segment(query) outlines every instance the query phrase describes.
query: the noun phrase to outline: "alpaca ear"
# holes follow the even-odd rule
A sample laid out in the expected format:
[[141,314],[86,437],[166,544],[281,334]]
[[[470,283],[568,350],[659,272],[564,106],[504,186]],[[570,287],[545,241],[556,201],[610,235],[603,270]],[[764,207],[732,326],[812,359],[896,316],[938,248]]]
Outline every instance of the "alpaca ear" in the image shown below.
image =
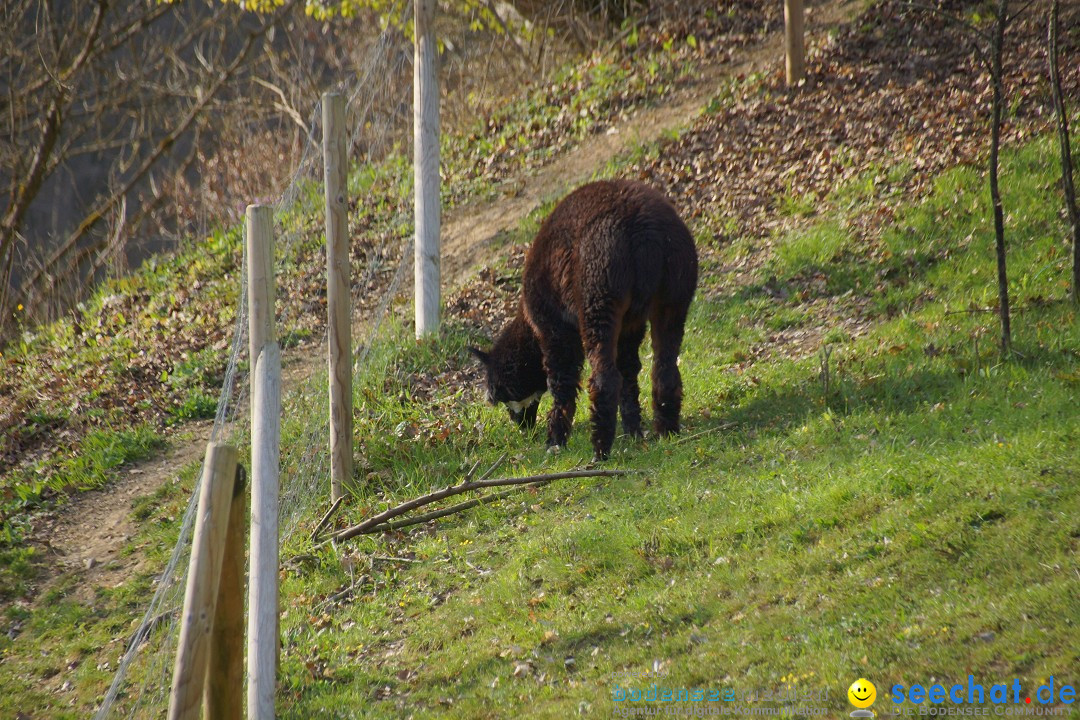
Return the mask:
[[470,353],[485,365],[489,364],[491,359],[490,354],[476,347],[469,347],[468,349]]

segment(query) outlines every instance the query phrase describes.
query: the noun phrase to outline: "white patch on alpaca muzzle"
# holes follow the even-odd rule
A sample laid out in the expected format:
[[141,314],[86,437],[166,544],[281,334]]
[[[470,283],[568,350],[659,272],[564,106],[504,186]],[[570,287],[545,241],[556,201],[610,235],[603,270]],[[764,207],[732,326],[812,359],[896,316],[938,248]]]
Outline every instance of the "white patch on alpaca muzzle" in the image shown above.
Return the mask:
[[535,393],[520,401],[508,401],[504,403],[510,410],[516,413],[520,413],[529,407],[540,398],[541,393]]

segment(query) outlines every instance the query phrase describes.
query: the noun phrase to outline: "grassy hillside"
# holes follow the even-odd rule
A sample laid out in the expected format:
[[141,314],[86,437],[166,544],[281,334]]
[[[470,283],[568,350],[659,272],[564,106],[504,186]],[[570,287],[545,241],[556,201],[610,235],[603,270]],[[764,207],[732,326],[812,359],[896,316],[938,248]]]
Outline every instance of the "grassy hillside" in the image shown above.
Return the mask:
[[[1028,689],[1052,676],[1074,684],[1080,661],[1080,517],[1077,396],[1080,391],[1080,317],[1065,301],[1068,258],[1054,143],[1041,129],[1037,85],[1024,90],[1010,119],[1003,172],[1017,354],[1004,360],[997,355],[992,232],[982,171],[969,165],[981,147],[974,108],[985,91],[968,57],[917,23],[921,68],[900,85],[880,81],[914,36],[888,30],[896,3],[884,1],[823,45],[806,88],[786,95],[775,76],[741,77],[710,103],[693,127],[625,157],[597,161],[604,175],[643,176],[666,188],[691,220],[702,256],[702,277],[681,361],[686,388],[683,435],[675,439],[617,440],[610,467],[635,471],[622,479],[555,483],[424,527],[317,548],[305,538],[328,503],[323,487],[283,547],[281,716],[286,717],[549,717],[610,715],[614,687],[646,686],[625,674],[659,671],[668,687],[829,690],[830,714],[848,713],[844,690],[861,675],[878,684],[878,712],[891,683],[1021,680]],[[144,560],[137,572],[116,586],[85,589],[69,574],[33,598],[34,556],[19,542],[34,509],[68,487],[100,485],[117,465],[155,451],[164,428],[207,412],[200,399],[215,383],[214,346],[233,320],[228,299],[238,261],[238,234],[226,233],[101,294],[81,317],[37,332],[4,360],[28,382],[3,381],[23,400],[45,397],[50,415],[19,421],[33,443],[59,451],[9,455],[3,485],[5,625],[0,640],[0,716],[84,717],[99,701],[175,537],[196,469],[132,507],[141,527],[125,551]],[[585,406],[568,449],[545,453],[542,430],[523,434],[498,410],[485,406],[466,346],[485,342],[516,295],[523,251],[554,197],[494,247],[489,264],[448,300],[447,323],[439,340],[414,343],[404,303],[378,338],[355,384],[355,451],[362,490],[336,520],[338,528],[506,457],[497,474],[529,474],[580,466],[591,458]],[[467,166],[485,153],[516,169],[548,156],[521,156],[561,91],[576,95],[590,112],[617,116],[623,94],[644,103],[640,70],[593,65],[536,94],[536,123],[525,100],[453,149],[451,197],[488,194],[498,178]],[[352,174],[356,260],[381,269],[373,288],[386,286],[409,189],[407,164],[398,156],[381,168]],[[284,264],[282,301],[292,344],[318,337],[319,193],[313,184],[282,222],[299,233]],[[284,422],[285,474],[309,472],[304,453],[324,419],[324,389],[314,403],[289,405]],[[182,360],[133,350],[191,327],[204,330]],[[776,143],[790,127],[836,134],[836,117],[844,118],[841,152],[821,156],[825,143]],[[61,410],[95,381],[106,410],[75,427]],[[127,383],[154,391],[130,412]],[[888,130],[883,109],[908,123],[908,135]],[[1025,54],[1011,72],[1019,83],[1037,60]],[[196,281],[207,304],[183,314]],[[168,673],[165,654],[135,674]],[[567,119],[557,142],[589,129]]]
[[[61,505],[68,495],[101,487],[115,476],[118,466],[154,455],[190,421],[214,417],[239,303],[242,230],[234,226],[219,228],[168,256],[154,257],[129,276],[107,281],[65,319],[44,326],[21,326],[20,338],[0,348],[0,582],[0,600],[32,594],[31,548],[18,547],[34,534],[34,515]],[[503,181],[542,166],[645,103],[656,102],[684,81],[699,55],[685,40],[661,27],[644,26],[633,38],[577,58],[540,85],[524,88],[501,109],[443,137],[444,206],[448,211],[457,205],[496,195]],[[278,208],[278,311],[285,349],[303,346],[312,354],[325,330],[325,274],[321,184],[321,166],[310,163],[300,170],[289,201]],[[406,151],[398,148],[379,164],[356,166],[350,174],[351,256],[358,315],[377,302],[390,280],[405,240],[411,233],[411,165]],[[742,33],[747,22],[765,22],[754,0],[738,18],[715,24],[714,33]],[[737,34],[731,42],[736,46],[757,36]],[[318,148],[311,148],[310,160],[319,158]]]
[[[1080,466],[1076,452],[1080,423],[1080,319],[1064,299],[1067,258],[1052,143],[1041,138],[1005,156],[1013,283],[1017,291],[1016,358],[1002,362],[994,345],[995,316],[966,310],[992,301],[992,236],[983,177],[965,167],[939,175],[925,201],[909,204],[896,197],[896,218],[869,246],[853,239],[868,198],[771,239],[771,250],[750,270],[741,269],[747,249],[737,242],[709,253],[681,362],[687,388],[684,436],[674,440],[618,441],[610,466],[640,471],[626,478],[553,485],[422,529],[351,542],[338,551],[296,545],[285,553],[312,555],[289,570],[285,585],[284,717],[477,717],[609,715],[615,673],[661,669],[669,687],[728,687],[740,690],[829,689],[833,712],[846,708],[846,686],[863,675],[879,686],[965,680],[968,673],[989,683],[1019,678],[1030,689],[1050,676],[1067,679],[1080,664],[1080,563]],[[544,453],[540,432],[521,435],[499,411],[479,404],[477,391],[437,380],[468,365],[465,346],[475,334],[462,325],[434,345],[411,346],[389,336],[358,395],[362,456],[388,480],[354,517],[452,480],[474,462],[486,465],[508,452],[507,475],[578,466],[590,458],[583,408],[569,449],[555,456]],[[829,349],[829,385],[824,387],[820,347]],[[836,194],[858,198],[857,181]]]
[[[300,531],[284,550],[282,717],[549,717],[609,715],[614,687],[647,686],[612,673],[660,671],[667,687],[829,690],[831,712],[846,712],[846,685],[862,675],[878,684],[963,680],[969,673],[988,683],[1019,677],[1024,686],[1070,675],[1080,662],[1078,435],[1080,431],[1080,319],[1064,298],[1065,250],[1052,142],[1040,138],[1005,156],[1006,195],[1017,300],[1016,358],[1002,363],[993,344],[994,316],[965,310],[992,298],[992,234],[981,172],[962,167],[940,175],[925,201],[896,204],[896,218],[869,247],[851,238],[864,210],[877,208],[852,185],[838,189],[845,208],[770,239],[771,249],[747,271],[747,247],[698,237],[707,261],[681,361],[687,389],[684,434],[672,440],[618,441],[609,466],[638,471],[624,478],[552,485],[418,529],[315,549]],[[356,390],[358,453],[373,493],[351,506],[339,525],[458,478],[476,461],[484,468],[506,452],[504,475],[577,467],[591,458],[582,408],[570,447],[556,456],[544,452],[541,432],[521,434],[500,411],[480,403],[465,346],[483,338],[467,322],[453,319],[437,343],[412,344],[407,326],[390,327],[377,344]],[[19,679],[70,668],[76,683],[101,687],[111,674],[99,650],[143,601],[149,582],[137,578],[120,588],[100,590],[89,607],[57,588],[50,597],[55,612],[25,618],[42,656],[4,659],[5,711],[54,705]],[[136,544],[161,554],[184,495],[174,487],[137,508],[147,525]],[[491,270],[504,274],[536,224],[527,218]],[[309,419],[292,416],[285,437],[298,442]],[[829,347],[830,382],[826,393],[819,347]]]

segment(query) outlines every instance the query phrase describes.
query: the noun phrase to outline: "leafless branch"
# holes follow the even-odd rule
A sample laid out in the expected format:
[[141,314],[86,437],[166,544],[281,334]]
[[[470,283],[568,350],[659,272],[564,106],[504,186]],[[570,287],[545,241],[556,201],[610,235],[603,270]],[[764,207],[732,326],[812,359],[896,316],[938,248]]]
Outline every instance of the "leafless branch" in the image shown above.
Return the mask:
[[254,81],[258,84],[272,91],[280,98],[280,102],[275,105],[285,113],[304,131],[305,135],[310,135],[311,131],[300,113],[289,101],[283,90],[275,84],[261,78],[255,77]]
[[[375,534],[393,531],[439,519],[480,505],[492,503],[505,498],[520,491],[521,487],[515,487],[510,489],[476,498],[450,506],[441,510],[421,514],[405,520],[388,522],[377,525],[366,530],[361,534]],[[532,487],[537,487],[549,483],[543,481],[535,483]]]
[[316,540],[319,534],[328,523],[334,514],[342,504],[346,496],[342,495],[335,500],[327,511],[315,526],[310,536],[311,540]]
[[350,528],[341,531],[332,536],[333,541],[344,541],[366,533],[375,527],[388,523],[393,519],[416,509],[449,497],[484,488],[546,483],[555,480],[571,478],[602,477],[622,476],[632,472],[623,470],[576,470],[571,471],[513,478],[486,479],[482,478],[474,481],[466,481],[419,497],[378,514]]
[[[173,147],[180,137],[184,135],[222,88],[245,63],[258,41],[295,5],[298,0],[290,0],[247,35],[242,46],[228,65],[219,71],[208,86],[197,93],[198,100],[185,112],[177,123],[154,143],[153,149],[130,171],[122,170],[126,177],[122,184],[97,203],[62,243],[57,246],[36,271],[30,274],[23,284],[20,292],[22,296],[29,297],[38,292],[44,277],[54,272],[58,263],[74,250],[85,236],[97,227],[110,210],[122,201],[128,194]],[[6,218],[0,228],[7,232],[9,225]]]
[[988,69],[992,66],[992,60],[987,48],[993,43],[993,37],[985,31],[972,23],[952,13],[946,11],[939,7],[909,0],[905,0],[904,5],[913,10],[930,14],[962,29],[969,34],[972,46],[979,58]]

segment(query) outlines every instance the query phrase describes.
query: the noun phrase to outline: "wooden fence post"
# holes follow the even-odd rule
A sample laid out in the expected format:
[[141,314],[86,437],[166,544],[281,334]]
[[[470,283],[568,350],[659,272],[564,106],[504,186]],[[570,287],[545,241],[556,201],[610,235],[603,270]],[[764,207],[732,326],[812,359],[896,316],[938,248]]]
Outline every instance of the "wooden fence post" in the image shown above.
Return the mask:
[[169,720],[192,720],[198,718],[212,649],[211,639],[214,626],[237,462],[237,449],[228,445],[212,443],[208,445],[204,463],[186,587],[181,627],[174,669],[168,716]]
[[350,266],[348,237],[347,168],[347,150],[345,134],[345,100],[341,94],[327,92],[323,97],[323,129],[324,179],[327,255],[327,297],[329,337],[331,500],[336,501],[342,497],[345,484],[351,481],[353,463],[352,444],[352,376]]
[[253,720],[273,720],[279,640],[278,621],[278,531],[281,359],[274,331],[273,241],[273,213],[270,207],[252,205],[247,212],[249,327],[251,354],[251,443],[252,453],[251,466],[252,484],[247,651],[248,686],[247,691],[247,717]]
[[273,271],[273,211],[271,207],[262,205],[249,205],[247,209],[248,294],[249,308],[249,346],[250,370],[253,375],[259,354],[267,343],[276,341],[274,304],[275,298]]
[[789,86],[795,85],[805,77],[804,20],[804,7],[803,0],[784,0],[785,35],[786,81]]
[[414,0],[415,47],[414,52],[414,182],[415,212],[414,273],[415,330],[417,339],[438,331],[440,304],[440,200],[439,177],[439,99],[436,68],[437,60],[437,48],[434,30],[436,0]]
[[246,499],[246,484],[243,466],[238,464],[235,473],[221,570],[204,702],[204,720],[240,720],[243,716],[243,694],[241,690],[244,678],[243,659],[245,622],[244,615],[247,504]]

